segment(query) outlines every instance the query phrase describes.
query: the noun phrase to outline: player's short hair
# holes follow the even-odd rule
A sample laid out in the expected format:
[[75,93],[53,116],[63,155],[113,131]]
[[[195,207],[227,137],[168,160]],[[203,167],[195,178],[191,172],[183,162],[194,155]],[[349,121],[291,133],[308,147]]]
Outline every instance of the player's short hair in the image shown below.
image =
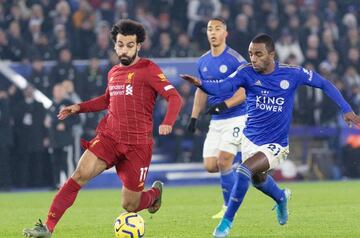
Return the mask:
[[227,27],[226,23],[224,19],[220,17],[214,17],[210,19],[209,22],[212,21],[218,21],[222,23],[225,27],[226,29]]
[[114,43],[115,41],[116,43],[116,38],[118,34],[121,34],[126,36],[131,35],[136,35],[136,41],[137,43],[141,43],[145,41],[146,35],[144,27],[141,23],[128,19],[123,19],[113,25],[111,32],[111,37]]
[[275,47],[274,42],[272,38],[272,37],[267,34],[263,33],[256,35],[252,40],[251,42],[254,43],[264,43],[266,48],[268,52],[273,52],[275,51]]

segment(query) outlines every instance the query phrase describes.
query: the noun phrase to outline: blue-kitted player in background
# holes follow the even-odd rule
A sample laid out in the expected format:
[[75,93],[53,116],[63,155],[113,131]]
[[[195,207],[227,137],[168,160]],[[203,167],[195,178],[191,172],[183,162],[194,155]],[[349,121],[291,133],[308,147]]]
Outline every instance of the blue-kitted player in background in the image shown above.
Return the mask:
[[[193,108],[190,122],[188,128],[190,132],[194,133],[196,129],[196,121],[201,111],[205,109],[207,103],[211,106],[207,111],[213,114],[210,123],[209,130],[206,137],[203,150],[204,166],[209,173],[220,172],[220,182],[224,200],[224,204],[221,211],[211,217],[214,219],[222,219],[226,210],[232,188],[235,182],[235,172],[233,168],[234,159],[240,149],[241,145],[242,132],[245,126],[246,118],[246,103],[240,103],[241,95],[245,95],[244,89],[240,89],[226,92],[220,95],[208,95],[198,88],[195,93]],[[212,81],[225,78],[235,71],[241,65],[247,63],[241,55],[226,45],[227,30],[226,23],[220,18],[211,18],[207,25],[207,36],[210,46],[210,50],[200,57],[197,63],[198,73],[202,81]]]
[[341,109],[345,120],[349,125],[354,124],[360,125],[360,117],[354,113],[351,107],[344,99],[334,85],[315,72],[296,66],[280,64],[274,60],[275,56],[275,48],[273,40],[269,35],[261,34],[253,39],[249,46],[249,56],[252,63],[240,66],[237,70],[221,83],[214,83],[203,81],[189,75],[181,76],[210,95],[216,95],[235,90],[243,86],[246,91],[246,96],[248,117],[241,146],[243,163],[237,168],[237,180],[233,188],[227,210],[223,218],[213,232],[214,238],[227,237],[230,231],[235,214],[242,202],[251,181],[255,187],[260,187],[263,192],[273,198],[276,202],[277,219],[280,225],[285,225],[289,217],[287,208],[290,191],[286,189],[281,190],[266,172],[274,168],[287,157],[289,151],[288,144],[288,137],[296,89],[303,84],[322,89]]

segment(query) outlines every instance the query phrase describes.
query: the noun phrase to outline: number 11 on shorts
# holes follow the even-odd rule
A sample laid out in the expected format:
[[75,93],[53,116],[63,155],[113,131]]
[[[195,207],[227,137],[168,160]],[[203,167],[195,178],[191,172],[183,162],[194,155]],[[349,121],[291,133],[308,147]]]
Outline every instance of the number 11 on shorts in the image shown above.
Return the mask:
[[148,170],[148,167],[144,167],[140,168],[140,175],[139,182],[144,182],[146,178]]

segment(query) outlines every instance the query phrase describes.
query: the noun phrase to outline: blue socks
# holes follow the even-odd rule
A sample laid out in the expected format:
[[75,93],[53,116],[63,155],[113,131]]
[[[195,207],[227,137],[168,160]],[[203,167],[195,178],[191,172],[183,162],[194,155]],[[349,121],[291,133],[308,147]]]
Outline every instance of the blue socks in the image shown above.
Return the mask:
[[240,206],[249,187],[249,182],[251,181],[252,175],[251,171],[244,165],[242,163],[238,168],[236,172],[237,174],[237,178],[234,186],[231,192],[230,199],[229,198],[228,208],[224,216],[225,219],[227,219],[232,222],[234,218],[235,214]]
[[235,182],[235,172],[232,170],[234,169],[231,169],[227,171],[222,171],[220,174],[220,178],[222,191],[224,200],[224,205],[227,206],[228,204],[231,191]]
[[255,186],[256,188],[272,198],[277,202],[275,203],[280,203],[284,198],[285,196],[284,191],[279,188],[271,176],[267,175],[267,177],[265,181],[261,183],[257,184],[254,184],[254,188]]

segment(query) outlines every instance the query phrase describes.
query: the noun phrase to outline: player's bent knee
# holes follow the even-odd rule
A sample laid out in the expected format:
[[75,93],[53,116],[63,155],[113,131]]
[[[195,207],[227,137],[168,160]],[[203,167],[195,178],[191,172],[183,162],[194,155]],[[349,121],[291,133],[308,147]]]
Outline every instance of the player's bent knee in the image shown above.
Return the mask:
[[256,186],[257,184],[261,184],[261,183],[265,182],[267,174],[265,173],[257,173],[253,175],[252,179],[252,183]]
[[222,171],[231,169],[232,167],[233,158],[223,158],[225,157],[221,158],[221,156],[217,162],[218,168]]
[[212,165],[206,164],[204,164],[204,166],[207,171],[207,172],[211,173],[215,173],[220,171],[219,170],[218,166],[213,165],[211,164]]
[[77,182],[78,184],[82,186],[86,184],[87,183],[89,179],[84,173],[82,170],[82,169],[77,168],[74,172],[72,176],[71,176],[73,180]]
[[204,158],[204,168],[210,173],[214,173],[219,172],[219,169],[217,163],[217,158],[213,157],[207,157],[209,158]]
[[133,191],[125,187],[123,187],[122,192],[122,208],[128,212],[135,212],[139,206],[142,192]]

